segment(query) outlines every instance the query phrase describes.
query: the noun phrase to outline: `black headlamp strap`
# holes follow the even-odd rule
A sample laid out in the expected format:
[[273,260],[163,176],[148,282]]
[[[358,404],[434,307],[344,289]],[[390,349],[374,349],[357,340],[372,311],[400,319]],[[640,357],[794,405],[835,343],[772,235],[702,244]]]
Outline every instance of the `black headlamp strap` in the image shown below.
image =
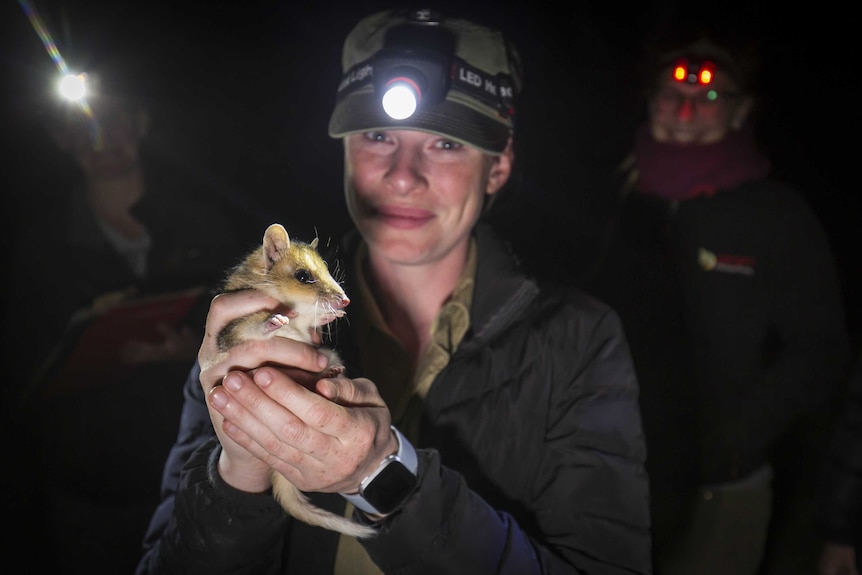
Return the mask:
[[[514,113],[514,85],[512,77],[507,74],[500,74],[492,76],[477,68],[471,66],[456,56],[452,61],[450,75],[450,89],[456,89],[477,99],[496,110],[504,117],[511,117]],[[373,57],[355,65],[344,74],[338,88],[336,97],[338,101],[350,94],[373,83],[374,79]]]

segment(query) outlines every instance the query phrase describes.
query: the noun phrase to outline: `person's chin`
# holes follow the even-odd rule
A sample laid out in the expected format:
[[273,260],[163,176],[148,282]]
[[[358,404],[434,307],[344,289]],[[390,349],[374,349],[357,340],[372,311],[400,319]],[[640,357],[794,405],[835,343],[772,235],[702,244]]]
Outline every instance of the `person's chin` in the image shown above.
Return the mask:
[[685,131],[670,131],[668,141],[678,145],[697,145],[701,143],[701,134],[697,132]]
[[711,144],[721,140],[725,134],[714,131],[691,130],[668,130],[666,141],[673,144],[684,146],[694,146]]
[[423,255],[427,250],[429,237],[425,234],[426,227],[411,225],[407,226],[382,224],[378,222],[373,226],[364,230],[369,234],[365,238],[374,246],[376,251],[384,255],[388,259],[404,263],[413,262],[418,259],[422,259]]

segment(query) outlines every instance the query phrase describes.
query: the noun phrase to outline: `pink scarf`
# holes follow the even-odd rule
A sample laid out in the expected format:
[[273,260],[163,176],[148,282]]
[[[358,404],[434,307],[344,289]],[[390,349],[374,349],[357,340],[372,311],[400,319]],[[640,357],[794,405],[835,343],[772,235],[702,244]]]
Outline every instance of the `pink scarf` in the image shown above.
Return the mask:
[[672,200],[689,199],[703,194],[711,195],[721,190],[735,187],[743,183],[764,178],[770,172],[771,164],[756,148],[752,131],[747,128],[729,133],[722,141],[703,145],[684,145],[656,142],[646,127],[641,127],[636,136],[634,153],[639,176],[635,190],[640,193]]

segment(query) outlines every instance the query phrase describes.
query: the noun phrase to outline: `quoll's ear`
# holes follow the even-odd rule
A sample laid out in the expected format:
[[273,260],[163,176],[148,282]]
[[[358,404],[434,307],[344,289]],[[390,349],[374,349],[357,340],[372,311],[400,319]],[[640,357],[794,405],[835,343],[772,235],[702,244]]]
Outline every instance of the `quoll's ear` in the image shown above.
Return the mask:
[[285,228],[280,224],[271,224],[265,232],[263,241],[264,267],[268,271],[279,261],[284,257],[290,247],[290,242],[288,234]]
[[318,239],[316,236],[309,244],[311,248],[316,250],[318,245]]

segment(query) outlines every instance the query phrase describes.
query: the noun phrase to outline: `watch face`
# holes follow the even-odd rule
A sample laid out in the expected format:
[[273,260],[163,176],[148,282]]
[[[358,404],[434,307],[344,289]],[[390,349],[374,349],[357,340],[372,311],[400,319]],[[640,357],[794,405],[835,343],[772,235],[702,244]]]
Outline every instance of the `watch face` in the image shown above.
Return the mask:
[[364,489],[362,494],[365,499],[379,511],[384,514],[388,514],[398,508],[412,491],[417,482],[417,477],[398,461],[394,461],[381,470],[369,485]]

